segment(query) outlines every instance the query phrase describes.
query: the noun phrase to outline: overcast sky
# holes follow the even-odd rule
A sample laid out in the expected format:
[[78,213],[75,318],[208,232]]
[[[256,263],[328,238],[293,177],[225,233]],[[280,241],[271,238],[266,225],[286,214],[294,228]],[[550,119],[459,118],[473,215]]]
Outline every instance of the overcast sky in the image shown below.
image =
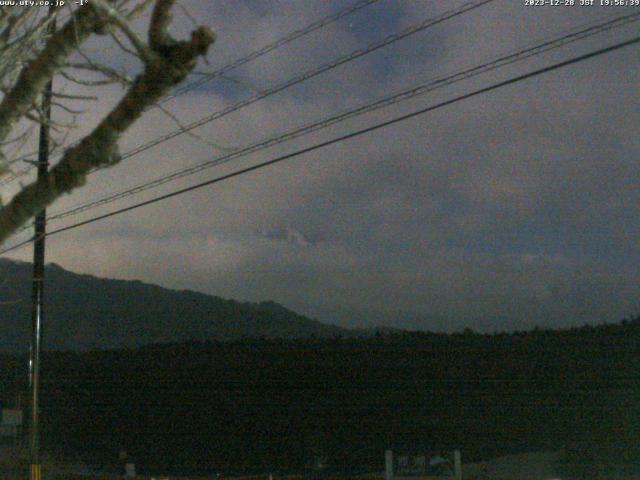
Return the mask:
[[[137,279],[176,289],[191,289],[240,300],[273,300],[319,320],[346,326],[385,325],[417,329],[450,331],[468,327],[485,331],[617,321],[640,312],[640,101],[639,49],[636,45],[485,94],[369,134],[212,186],[53,237],[47,242],[47,259],[73,271],[114,278]],[[524,0],[498,0],[335,69],[195,130],[206,142],[183,135],[89,177],[86,187],[59,201],[48,211],[56,212],[222,154],[220,148],[239,147],[446,74],[470,67],[610,17],[640,11],[640,7],[524,6]],[[309,69],[465,3],[451,0],[380,0],[373,5],[294,42],[166,104],[185,124],[225,107]],[[185,0],[183,4],[198,22],[212,26],[219,37],[200,71],[211,71],[349,4],[345,1],[294,0]],[[400,114],[422,108],[503,79],[633,37],[639,29],[634,23],[336,126],[51,225],[59,227],[217,176]],[[123,152],[176,128],[172,120],[156,110],[148,113],[121,141]],[[90,128],[122,92],[108,88],[84,118],[78,134]],[[104,49],[98,54],[115,66],[131,63],[115,48]],[[175,33],[185,34],[192,26],[190,18],[176,10]],[[32,252],[23,248],[11,257],[29,261]]]

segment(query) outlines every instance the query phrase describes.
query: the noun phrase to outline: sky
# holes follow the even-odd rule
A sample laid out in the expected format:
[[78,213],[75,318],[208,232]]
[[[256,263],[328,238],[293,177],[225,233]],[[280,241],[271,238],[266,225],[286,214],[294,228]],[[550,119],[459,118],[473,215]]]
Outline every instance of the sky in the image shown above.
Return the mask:
[[[320,321],[351,327],[387,326],[451,332],[467,328],[490,332],[613,322],[640,313],[640,168],[639,47],[635,45],[438,109],[427,114],[226,181],[55,236],[47,241],[47,260],[75,272],[155,283],[169,288],[190,289],[239,300],[273,300]],[[610,18],[640,11],[640,7],[568,6],[526,6],[524,0],[495,0],[195,129],[196,136],[182,135],[90,176],[86,186],[57,201],[48,211],[54,213],[220,155],[228,151],[449,74]],[[381,0],[162,105],[185,125],[327,62],[466,3],[452,0]],[[194,21],[214,28],[218,38],[198,72],[212,71],[350,4],[346,1],[274,0],[184,0],[175,13],[173,31],[177,37],[188,35]],[[461,95],[469,91],[637,36],[637,22],[406,101],[90,211],[49,224],[57,228],[178,189]],[[120,141],[123,152],[178,128],[173,118],[153,108]],[[117,86],[100,89],[98,101],[91,103],[69,140],[87,133],[123,93]],[[109,65],[134,70],[139,66],[101,37],[88,42],[87,51]],[[10,253],[9,258],[31,260],[29,248]],[[8,241],[7,246],[29,236],[26,232]],[[16,186],[4,187],[3,196],[8,197]]]

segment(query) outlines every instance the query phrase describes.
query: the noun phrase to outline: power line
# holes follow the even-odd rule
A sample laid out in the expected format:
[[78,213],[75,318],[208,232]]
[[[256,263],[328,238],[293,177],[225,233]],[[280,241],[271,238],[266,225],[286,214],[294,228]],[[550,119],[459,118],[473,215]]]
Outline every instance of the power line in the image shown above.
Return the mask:
[[334,14],[330,15],[291,33],[263,47],[212,72],[202,79],[195,81],[177,89],[170,95],[164,98],[160,103],[165,103],[174,98],[209,82],[216,78],[221,76],[232,70],[244,65],[301,37],[311,33],[323,27],[335,22],[372,4],[380,0],[362,0]]
[[[453,98],[428,107],[423,108],[365,128],[325,141],[267,161],[178,190],[123,208],[70,225],[53,230],[45,235],[50,236],[103,220],[133,210],[207,186],[215,184],[301,155],[384,128],[476,96],[486,93],[574,64],[629,46],[640,42],[640,36],[629,40],[585,54],[529,72]],[[18,248],[14,246],[9,249],[1,251],[0,255]]]
[[[296,85],[323,73],[392,44],[417,33],[494,1],[495,0],[482,0],[474,2],[467,3],[455,9],[450,10],[436,17],[428,18],[417,24],[412,25],[364,48],[357,49],[332,61],[317,67],[228,107],[222,110],[215,112],[192,123],[137,147],[124,153],[120,159],[124,160],[130,158],[164,142],[239,110],[258,101]],[[102,169],[97,168],[89,173]]]
[[[479,0],[479,1],[467,3],[455,9],[450,10],[436,17],[429,18],[420,23],[412,25],[401,31],[386,37],[382,40],[363,48],[357,49],[332,61],[315,68],[268,89],[260,92],[248,98],[166,134],[126,152],[121,156],[122,160],[127,159],[174,138],[232,113],[270,96],[278,93],[340,66],[429,28],[496,0]],[[103,169],[99,167],[89,172],[90,174]]]
[[436,17],[427,19],[417,24],[412,25],[401,31],[386,37],[380,41],[373,43],[368,46],[355,50],[332,61],[307,71],[299,75],[219,111],[213,113],[174,131],[161,136],[145,144],[139,146],[123,154],[121,159],[126,159],[143,152],[155,146],[227,115],[298,84],[385,47],[403,39],[494,1],[495,0],[480,0],[473,2],[467,3],[455,9],[450,10]]
[[155,179],[83,204],[50,216],[49,220],[57,220],[83,212],[147,190],[178,179],[250,154],[322,129],[335,124],[373,111],[435,90],[504,66],[514,63],[605,31],[625,25],[640,18],[640,12],[616,18],[527,48],[521,49],[483,64],[451,74],[439,77],[424,84],[400,91],[384,98],[318,121],[297,128],[284,134],[280,134],[235,150],[223,156],[189,167],[181,169]]
[[17,244],[7,248],[0,251],[0,255],[2,255],[10,252],[16,250],[20,249],[34,241],[37,237],[34,235],[28,239]]
[[[324,17],[302,28],[293,31],[283,37],[225,65],[214,71],[209,73],[204,77],[199,80],[192,82],[177,89],[172,93],[160,101],[159,104],[163,104],[181,95],[223,76],[230,71],[253,61],[271,52],[319,29],[327,26],[341,19],[380,1],[381,0],[361,0],[333,14]],[[17,172],[9,174],[6,178],[0,180],[0,186],[4,186],[19,177],[30,172],[35,167],[28,167]],[[30,153],[21,156],[13,161],[18,161],[28,159],[34,155],[34,153]]]

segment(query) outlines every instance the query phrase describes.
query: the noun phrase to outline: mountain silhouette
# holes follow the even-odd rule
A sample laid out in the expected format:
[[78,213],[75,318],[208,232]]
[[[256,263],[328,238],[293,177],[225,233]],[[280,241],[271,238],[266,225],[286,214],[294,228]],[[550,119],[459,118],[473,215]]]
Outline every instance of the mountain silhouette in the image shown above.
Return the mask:
[[[257,303],[241,302],[187,290],[177,291],[142,282],[107,279],[70,272],[55,264],[48,264],[45,269],[45,318],[43,330],[44,348],[50,350],[79,350],[93,348],[129,348],[155,343],[166,343],[193,340],[232,340],[248,337],[261,337],[291,339],[315,336],[319,338],[348,334],[349,330],[310,319],[271,301]],[[0,351],[15,352],[28,350],[30,334],[31,283],[32,267],[30,263],[0,259]]]

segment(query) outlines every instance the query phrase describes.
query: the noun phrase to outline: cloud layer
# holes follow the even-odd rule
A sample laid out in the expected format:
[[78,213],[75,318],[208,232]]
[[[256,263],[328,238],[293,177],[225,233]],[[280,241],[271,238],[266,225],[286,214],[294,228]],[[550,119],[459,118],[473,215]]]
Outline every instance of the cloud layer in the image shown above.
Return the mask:
[[[75,271],[120,278],[134,278],[246,300],[272,299],[322,320],[345,325],[384,324],[419,329],[452,330],[469,327],[488,331],[618,320],[639,310],[640,168],[637,46],[521,83],[242,177],[51,238],[47,259]],[[521,2],[497,1],[198,129],[198,135],[222,147],[237,147],[456,69],[476,64],[607,16],[632,12],[595,7],[524,7]],[[463,3],[383,1],[232,73],[234,83],[224,79],[169,103],[172,112],[186,123],[340,55]],[[213,69],[344,6],[342,2],[191,1],[183,2],[198,21],[216,26],[219,39],[205,68]],[[114,205],[145,199],[430,104],[513,75],[633,36],[633,26],[604,34],[471,81],[464,82],[233,163],[162,187]],[[184,135],[90,178],[84,190],[58,203],[54,211],[218,155],[214,147]],[[171,120],[154,110],[122,140],[124,151],[176,127]],[[178,16],[176,32],[187,32],[189,20]],[[115,90],[101,98],[104,106],[118,97]],[[107,211],[112,207],[91,211],[87,216]],[[15,255],[28,260],[28,250]]]

